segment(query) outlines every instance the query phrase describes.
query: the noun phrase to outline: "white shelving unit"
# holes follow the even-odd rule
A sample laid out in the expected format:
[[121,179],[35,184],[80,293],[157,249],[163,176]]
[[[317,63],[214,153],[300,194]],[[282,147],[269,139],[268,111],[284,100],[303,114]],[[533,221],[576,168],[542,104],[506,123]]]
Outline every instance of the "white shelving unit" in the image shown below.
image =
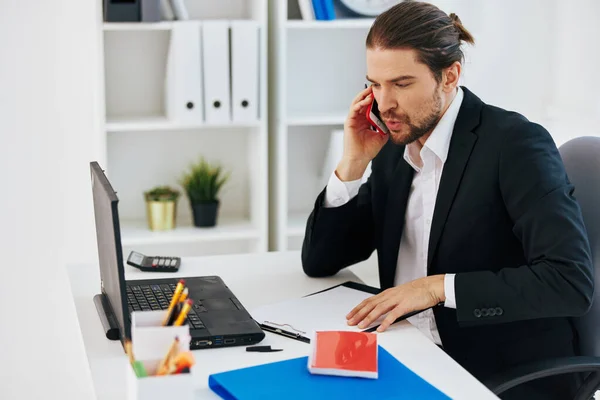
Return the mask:
[[352,100],[364,87],[366,71],[364,45],[367,33],[374,20],[370,18],[339,19],[330,21],[302,21],[298,8],[297,0],[271,2],[270,25],[270,75],[271,183],[271,246],[278,250],[296,250],[300,248],[304,237],[307,217],[312,209],[317,195],[322,189],[331,171],[322,171],[332,131],[342,129]]
[[[182,123],[168,119],[165,104],[165,82],[170,38],[173,28],[183,21],[166,21],[155,23],[103,23],[103,54],[105,102],[106,117],[104,122],[105,170],[119,197],[119,210],[123,249],[125,257],[133,249],[148,254],[170,254],[182,256],[268,251],[268,182],[267,42],[268,0],[224,0],[209,2],[186,0],[191,20],[255,20],[260,26],[259,59],[259,118],[256,122],[242,123]],[[203,156],[209,161],[218,163],[231,173],[231,178],[223,188],[220,197],[221,203],[216,228],[193,227],[190,203],[178,182],[191,163]],[[168,185],[180,189],[182,194],[177,205],[177,226],[173,231],[155,232],[148,230],[143,192],[157,185]]]

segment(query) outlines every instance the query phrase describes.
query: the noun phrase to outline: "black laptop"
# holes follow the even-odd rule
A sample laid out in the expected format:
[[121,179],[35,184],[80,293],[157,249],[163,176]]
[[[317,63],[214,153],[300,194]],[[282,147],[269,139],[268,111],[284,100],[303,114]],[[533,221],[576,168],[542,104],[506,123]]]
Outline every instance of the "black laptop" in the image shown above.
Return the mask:
[[[93,198],[101,282],[101,293],[93,298],[108,339],[122,341],[131,337],[131,312],[167,309],[176,285],[181,278],[137,280],[126,281],[125,278],[118,212],[118,198],[109,181],[98,163],[94,161],[90,163]],[[191,337],[190,348],[195,349],[256,344],[264,339],[266,335],[219,276],[201,276],[199,277],[183,277],[189,292],[188,296],[194,303],[187,320]]]

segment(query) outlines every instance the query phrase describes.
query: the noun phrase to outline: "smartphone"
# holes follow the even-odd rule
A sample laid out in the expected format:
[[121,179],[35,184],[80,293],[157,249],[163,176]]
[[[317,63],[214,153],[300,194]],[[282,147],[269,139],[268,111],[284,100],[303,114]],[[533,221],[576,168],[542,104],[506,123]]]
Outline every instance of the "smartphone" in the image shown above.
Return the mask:
[[380,113],[378,109],[378,105],[374,97],[372,101],[367,108],[366,117],[370,124],[373,130],[378,132],[383,135],[389,135],[390,131],[389,130],[381,118]]

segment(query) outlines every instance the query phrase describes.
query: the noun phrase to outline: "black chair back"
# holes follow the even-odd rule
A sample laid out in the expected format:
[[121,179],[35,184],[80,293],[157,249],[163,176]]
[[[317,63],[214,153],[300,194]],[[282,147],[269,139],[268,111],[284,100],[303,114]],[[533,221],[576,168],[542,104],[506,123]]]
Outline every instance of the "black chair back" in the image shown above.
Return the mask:
[[584,221],[588,235],[592,252],[592,256],[595,272],[595,288],[594,301],[591,309],[585,316],[575,319],[576,325],[579,335],[581,355],[600,357],[600,137],[593,137],[587,136],[573,139],[560,146],[559,150],[570,180],[575,188],[574,195],[581,207]]

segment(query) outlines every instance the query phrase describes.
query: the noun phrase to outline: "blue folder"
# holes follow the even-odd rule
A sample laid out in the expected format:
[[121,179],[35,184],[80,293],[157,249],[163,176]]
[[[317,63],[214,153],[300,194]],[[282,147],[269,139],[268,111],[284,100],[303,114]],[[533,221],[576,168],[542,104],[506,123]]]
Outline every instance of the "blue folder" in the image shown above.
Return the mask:
[[448,399],[450,398],[411,371],[380,346],[378,350],[378,379],[317,375],[312,374],[307,370],[308,357],[297,358],[209,375],[209,387],[225,400],[276,399],[307,399],[314,400],[321,399],[352,398],[403,399]]

